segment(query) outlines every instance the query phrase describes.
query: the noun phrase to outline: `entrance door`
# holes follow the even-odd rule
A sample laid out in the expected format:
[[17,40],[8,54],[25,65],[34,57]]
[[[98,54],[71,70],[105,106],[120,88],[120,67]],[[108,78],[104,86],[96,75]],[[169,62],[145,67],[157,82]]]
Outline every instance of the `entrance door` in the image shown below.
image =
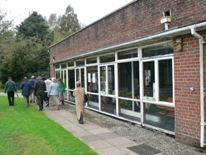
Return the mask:
[[84,68],[76,68],[76,73],[75,80],[76,78],[75,84],[76,82],[76,81],[80,81],[81,82],[81,86],[84,87],[85,87],[85,78],[84,74],[85,76],[84,72]]
[[101,110],[100,108],[100,110],[107,112],[107,113],[116,114],[116,108],[115,91],[115,79],[114,68],[115,70],[114,64],[109,64],[111,65],[101,65],[99,71],[100,71],[99,84],[100,100],[99,98]]
[[100,66],[100,93],[106,95],[115,95],[115,80],[114,69],[114,65],[102,65],[104,66]]

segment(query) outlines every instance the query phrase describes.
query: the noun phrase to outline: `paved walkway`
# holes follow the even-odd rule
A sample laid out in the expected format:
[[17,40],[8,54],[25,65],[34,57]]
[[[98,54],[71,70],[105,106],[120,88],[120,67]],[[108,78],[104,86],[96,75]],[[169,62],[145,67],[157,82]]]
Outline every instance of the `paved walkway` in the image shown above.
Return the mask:
[[61,125],[67,130],[71,132],[75,136],[81,140],[89,146],[96,152],[100,155],[136,155],[138,154],[126,148],[134,146],[138,145],[134,142],[125,138],[121,137],[118,135],[106,129],[85,120],[83,125],[79,124],[78,124],[77,120],[76,115],[72,114],[65,110],[50,110],[49,108],[45,108],[43,111],[48,117],[52,119],[56,122]]

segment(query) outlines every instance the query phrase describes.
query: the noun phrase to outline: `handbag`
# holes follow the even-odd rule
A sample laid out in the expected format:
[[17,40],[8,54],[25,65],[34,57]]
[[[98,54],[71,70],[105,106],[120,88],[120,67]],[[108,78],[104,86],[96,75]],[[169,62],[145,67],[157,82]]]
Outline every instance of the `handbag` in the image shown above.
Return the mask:
[[84,94],[84,102],[85,104],[88,100],[88,98],[87,94]]

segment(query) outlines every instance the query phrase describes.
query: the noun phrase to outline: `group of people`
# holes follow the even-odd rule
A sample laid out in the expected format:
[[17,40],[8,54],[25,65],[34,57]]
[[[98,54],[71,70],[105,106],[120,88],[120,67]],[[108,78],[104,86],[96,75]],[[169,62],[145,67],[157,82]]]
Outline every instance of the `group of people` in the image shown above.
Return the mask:
[[[47,108],[49,105],[49,100],[55,107],[56,105],[58,110],[59,109],[58,107],[60,104],[64,104],[64,100],[65,86],[61,78],[60,80],[59,78],[58,83],[55,77],[51,81],[49,77],[47,78],[46,78],[43,76],[38,76],[35,80],[35,76],[31,76],[31,79],[27,79],[27,77],[24,77],[24,79],[21,83],[19,87],[21,90],[22,88],[22,95],[25,101],[25,104],[27,108],[29,105],[29,103],[34,103],[36,102],[39,107],[39,110],[42,111],[43,109],[43,103],[45,102]],[[14,104],[15,93],[17,93],[17,88],[16,84],[12,79],[10,76],[8,80],[5,84],[5,87],[4,92],[7,93],[9,104],[11,106],[15,105]],[[50,98],[51,96],[51,100]]]
[[[65,86],[62,79],[61,78],[57,80],[55,77],[51,78],[45,78],[41,76],[39,76],[35,79],[33,75],[28,81],[27,77],[24,77],[24,79],[21,83],[19,88],[22,89],[22,95],[24,98],[26,106],[27,108],[29,105],[29,103],[34,103],[36,102],[39,107],[39,111],[43,111],[43,105],[44,101],[46,103],[46,107],[51,106],[58,110],[59,110],[59,104],[64,105],[64,100]],[[76,112],[77,118],[80,124],[83,124],[84,103],[84,96],[85,92],[84,88],[81,87],[81,82],[77,81],[76,83],[76,87],[74,90],[73,94],[75,97],[76,108]],[[10,76],[5,84],[5,87],[4,92],[7,93],[9,105],[13,107],[14,103],[15,93],[17,93],[17,88],[16,84],[12,79]]]

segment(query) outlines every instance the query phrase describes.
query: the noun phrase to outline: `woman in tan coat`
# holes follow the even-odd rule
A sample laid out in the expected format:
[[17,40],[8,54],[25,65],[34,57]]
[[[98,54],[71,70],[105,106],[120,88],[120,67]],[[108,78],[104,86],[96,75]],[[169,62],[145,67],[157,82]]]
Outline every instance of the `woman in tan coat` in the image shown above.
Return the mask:
[[76,84],[76,88],[74,90],[75,101],[76,107],[76,112],[77,118],[79,122],[79,124],[83,124],[83,120],[84,108],[84,95],[85,91],[84,88],[82,88],[79,81],[77,81]]

